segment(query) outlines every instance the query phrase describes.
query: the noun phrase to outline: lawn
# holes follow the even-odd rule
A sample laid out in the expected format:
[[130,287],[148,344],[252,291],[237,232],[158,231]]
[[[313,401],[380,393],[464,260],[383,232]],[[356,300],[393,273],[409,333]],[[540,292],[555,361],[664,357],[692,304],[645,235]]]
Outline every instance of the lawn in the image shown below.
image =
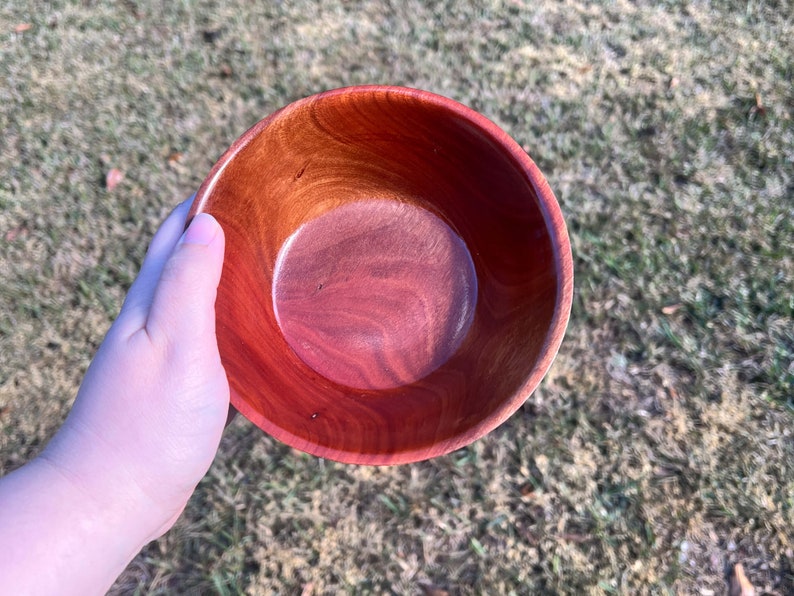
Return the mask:
[[[465,449],[424,463],[382,468],[343,465],[301,454],[269,438],[240,416],[227,430],[216,461],[174,529],[142,552],[119,579],[113,593],[324,594],[723,594],[728,570],[740,562],[759,594],[794,594],[794,17],[793,5],[784,1],[492,1],[348,0],[268,2],[181,0],[173,2],[13,1],[0,7],[0,474],[33,458],[63,421],[94,352],[117,312],[154,231],[171,207],[194,191],[225,148],[250,125],[288,102],[330,88],[371,82],[424,88],[468,104],[499,124],[527,150],[547,177],[566,216],[574,252],[576,287],[571,323],[558,358],[543,384],[505,425]],[[124,175],[114,188],[106,182],[112,169]]]

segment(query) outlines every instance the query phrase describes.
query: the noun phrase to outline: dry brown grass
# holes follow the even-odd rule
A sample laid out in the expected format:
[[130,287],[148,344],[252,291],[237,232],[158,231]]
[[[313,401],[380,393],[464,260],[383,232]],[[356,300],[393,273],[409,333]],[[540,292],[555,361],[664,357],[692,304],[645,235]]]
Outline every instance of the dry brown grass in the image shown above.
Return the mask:
[[[157,224],[173,204],[193,191],[225,147],[253,122],[289,101],[328,88],[369,82],[413,85],[453,97],[484,112],[524,144],[549,178],[567,216],[576,258],[577,291],[570,331],[550,376],[516,416],[486,439],[446,457],[416,465],[376,469],[335,464],[293,452],[239,419],[228,430],[215,464],[173,532],[145,549],[115,585],[114,593],[425,593],[723,594],[727,566],[740,561],[760,594],[794,594],[794,256],[793,12],[789,2],[601,2],[568,1],[362,2],[226,3],[185,0],[173,3],[13,2],[0,7],[0,402],[0,473],[32,458],[61,422],[94,350],[115,314]],[[115,166],[125,178],[113,192],[104,190],[104,175]]]

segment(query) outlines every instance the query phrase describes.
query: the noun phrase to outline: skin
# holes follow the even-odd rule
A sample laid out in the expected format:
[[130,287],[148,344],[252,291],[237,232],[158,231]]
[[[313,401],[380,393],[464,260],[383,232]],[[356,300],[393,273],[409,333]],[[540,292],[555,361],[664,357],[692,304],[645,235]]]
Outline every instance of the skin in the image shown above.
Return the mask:
[[33,461],[0,480],[0,594],[104,594],[142,546],[166,532],[180,515],[200,479],[205,475],[216,453],[229,409],[229,387],[216,346],[214,302],[224,256],[224,234],[212,215],[198,214],[183,235],[189,200],[175,209],[156,233],[143,264],[119,314],[89,368],[67,420],[43,452]]

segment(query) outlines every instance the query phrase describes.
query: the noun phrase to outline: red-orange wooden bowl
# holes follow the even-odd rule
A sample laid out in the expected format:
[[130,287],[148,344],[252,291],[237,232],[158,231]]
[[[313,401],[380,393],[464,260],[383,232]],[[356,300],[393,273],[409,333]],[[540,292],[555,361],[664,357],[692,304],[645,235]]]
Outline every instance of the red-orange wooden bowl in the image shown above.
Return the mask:
[[481,115],[456,102],[427,92],[403,88],[369,86],[334,90],[293,103],[253,126],[222,156],[200,188],[191,213],[210,212],[226,231],[226,258],[216,304],[218,346],[231,385],[232,405],[266,432],[300,450],[344,462],[374,464],[406,463],[444,454],[472,442],[505,421],[535,389],[550,366],[562,340],[572,301],[572,264],[569,240],[557,201],[537,166],[507,134]]

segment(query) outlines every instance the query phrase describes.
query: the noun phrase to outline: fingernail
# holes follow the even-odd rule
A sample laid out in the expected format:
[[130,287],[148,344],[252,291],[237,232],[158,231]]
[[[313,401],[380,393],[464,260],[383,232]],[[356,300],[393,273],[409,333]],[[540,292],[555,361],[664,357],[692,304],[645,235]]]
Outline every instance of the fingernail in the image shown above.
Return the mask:
[[194,218],[180,240],[180,244],[185,243],[189,244],[208,245],[214,240],[218,233],[219,225],[213,216],[205,213],[199,213]]

